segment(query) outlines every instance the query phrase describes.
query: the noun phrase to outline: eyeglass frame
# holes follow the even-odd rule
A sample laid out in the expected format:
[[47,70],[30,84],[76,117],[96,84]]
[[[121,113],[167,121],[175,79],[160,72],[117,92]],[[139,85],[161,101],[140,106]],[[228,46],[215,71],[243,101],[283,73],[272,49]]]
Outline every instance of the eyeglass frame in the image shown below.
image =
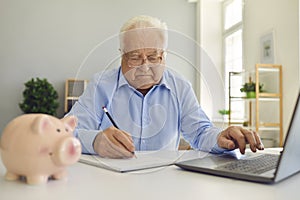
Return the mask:
[[[152,64],[161,64],[162,61],[165,54],[165,52],[163,51],[157,51],[156,54],[144,55],[146,54],[140,54],[136,55],[140,61],[140,63],[135,63],[137,64],[130,63],[130,58],[129,53],[131,53],[132,52],[125,53],[122,55],[126,58],[127,62],[127,65],[130,67],[135,67],[140,66],[146,63],[146,61],[147,61]],[[149,57],[153,57],[154,55],[158,60],[158,62],[152,62],[150,58],[149,60]],[[133,55],[132,57],[134,57]]]

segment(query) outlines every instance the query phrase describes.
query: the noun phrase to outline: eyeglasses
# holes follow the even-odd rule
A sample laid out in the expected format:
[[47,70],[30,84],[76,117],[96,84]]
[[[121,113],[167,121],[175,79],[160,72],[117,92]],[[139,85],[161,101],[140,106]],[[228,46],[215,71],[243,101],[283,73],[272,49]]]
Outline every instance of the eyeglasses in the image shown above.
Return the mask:
[[160,64],[162,60],[162,55],[160,55],[157,53],[144,56],[143,54],[127,53],[129,54],[125,54],[126,59],[127,59],[129,67],[130,66],[139,66],[146,62],[146,59],[149,63],[154,64]]

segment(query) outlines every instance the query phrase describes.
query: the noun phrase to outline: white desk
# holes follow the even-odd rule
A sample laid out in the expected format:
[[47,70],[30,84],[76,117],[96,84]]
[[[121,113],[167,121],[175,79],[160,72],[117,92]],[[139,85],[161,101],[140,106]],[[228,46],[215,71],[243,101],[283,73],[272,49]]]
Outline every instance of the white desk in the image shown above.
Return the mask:
[[4,179],[5,169],[1,161],[0,164],[0,200],[7,200],[65,200],[108,200],[112,199],[125,200],[153,200],[164,199],[177,200],[204,199],[233,200],[237,199],[241,200],[266,200],[299,199],[300,173],[284,181],[274,185],[269,185],[247,182],[192,172],[184,171],[175,166],[171,166],[127,173],[119,173],[95,167],[80,163],[76,163],[68,168],[68,180],[50,180],[47,184],[35,186],[28,185],[20,181],[7,181]]

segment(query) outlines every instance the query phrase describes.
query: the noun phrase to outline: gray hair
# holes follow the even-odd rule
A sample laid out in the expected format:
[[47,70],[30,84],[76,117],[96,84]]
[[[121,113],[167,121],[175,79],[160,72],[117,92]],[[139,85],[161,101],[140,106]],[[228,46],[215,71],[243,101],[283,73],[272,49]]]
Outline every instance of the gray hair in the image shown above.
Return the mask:
[[163,22],[157,18],[152,17],[144,15],[140,15],[132,18],[125,22],[121,28],[119,37],[120,41],[120,50],[124,53],[134,50],[138,49],[147,48],[156,48],[164,50],[167,48],[168,38],[168,32],[166,23]]
[[140,15],[130,19],[126,22],[124,24],[121,28],[120,32],[123,32],[137,28],[156,28],[166,30],[168,29],[166,23],[157,18],[145,15]]

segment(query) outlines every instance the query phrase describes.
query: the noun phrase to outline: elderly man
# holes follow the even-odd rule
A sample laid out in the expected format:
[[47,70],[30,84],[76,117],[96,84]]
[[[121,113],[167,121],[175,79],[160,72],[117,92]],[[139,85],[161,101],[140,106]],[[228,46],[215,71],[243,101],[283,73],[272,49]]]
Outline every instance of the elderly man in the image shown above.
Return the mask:
[[[255,152],[264,148],[257,133],[240,127],[233,126],[223,130],[214,127],[204,112],[200,107],[190,83],[175,73],[165,68],[165,53],[167,45],[167,26],[158,19],[148,16],[137,16],[126,22],[120,30],[120,48],[122,55],[121,67],[97,73],[83,94],[72,108],[69,114],[77,115],[79,122],[74,134],[82,141],[83,153],[98,154],[103,157],[118,158],[126,158],[134,156],[133,152],[137,150],[159,150],[163,149],[174,150],[178,149],[181,134],[188,141],[192,148],[209,152],[220,153],[226,150],[240,149],[241,153],[245,152],[246,144],[250,144],[251,151]],[[114,125],[111,120],[102,109],[104,105],[118,126]]]

